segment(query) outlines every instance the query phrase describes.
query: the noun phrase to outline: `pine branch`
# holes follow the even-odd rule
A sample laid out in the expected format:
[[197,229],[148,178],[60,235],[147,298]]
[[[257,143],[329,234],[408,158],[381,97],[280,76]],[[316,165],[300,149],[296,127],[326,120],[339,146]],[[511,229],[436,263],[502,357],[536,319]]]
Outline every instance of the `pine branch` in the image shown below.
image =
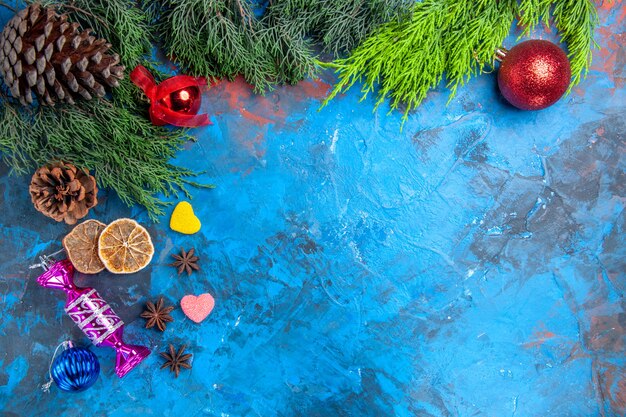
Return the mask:
[[42,107],[37,110],[25,109],[6,100],[0,111],[0,151],[4,160],[17,174],[29,174],[37,167],[54,160],[68,160],[77,166],[91,170],[96,178],[100,187],[113,189],[124,203],[130,206],[137,204],[145,206],[151,219],[156,221],[158,216],[164,214],[163,208],[168,204],[159,199],[158,194],[177,196],[181,192],[188,195],[187,185],[197,185],[186,178],[196,175],[190,170],[172,165],[168,162],[187,140],[193,139],[184,131],[153,126],[148,119],[103,100],[96,100],[72,106]]
[[403,120],[408,117],[408,113],[420,105],[430,89],[435,88],[442,80],[444,72],[448,72],[448,85],[452,90],[452,94],[473,74],[492,62],[495,48],[501,45],[509,31],[517,5],[515,0],[495,2],[488,0],[425,0],[414,5],[411,18],[408,22],[394,21],[382,26],[347,58],[338,60],[329,66],[336,69],[340,80],[323,104],[323,107],[339,93],[345,91],[364,77],[363,99],[379,86],[376,108],[389,97],[391,101],[391,109],[397,109],[402,103],[407,107]]
[[276,0],[271,2],[266,13],[273,23],[285,28],[302,37],[309,36],[321,43],[325,51],[337,55],[350,51],[365,39],[377,26],[388,21],[405,17],[413,4],[413,0]]
[[445,6],[441,1],[426,0],[416,4],[410,21],[405,24],[396,21],[392,21],[380,27],[373,35],[368,38],[347,57],[325,65],[335,69],[340,79],[323,103],[322,108],[338,94],[347,91],[355,84],[362,81],[362,100],[379,86],[377,107],[390,95],[392,99],[392,108],[397,108],[401,102],[407,104],[407,112],[418,106],[425,97],[428,90],[435,87],[440,81],[445,67],[445,57],[441,42],[442,33],[447,29],[442,18]]
[[[503,0],[495,2],[491,0],[459,0],[449,5],[446,19],[452,23],[444,36],[447,56],[445,69],[447,80],[447,86],[451,91],[450,99],[455,96],[458,86],[462,85],[474,75],[492,68],[494,61],[494,53],[502,44],[509,32],[515,16],[517,0]],[[462,15],[463,21],[457,17]]]
[[197,76],[204,76],[210,78],[227,78],[231,79],[240,74],[259,92],[267,91],[275,84],[294,83],[312,74],[315,68],[315,61],[308,44],[305,40],[289,31],[283,31],[278,27],[266,25],[266,20],[257,20],[247,0],[168,0],[150,1],[144,0],[141,5],[155,23],[154,28],[166,51],[185,71]]
[[212,78],[232,78],[240,74],[259,92],[267,91],[277,84],[295,83],[314,74],[317,69],[314,50],[317,42],[321,43],[327,51],[335,53],[345,52],[353,48],[379,24],[404,15],[414,0],[271,0],[263,18],[256,18],[248,0],[141,0],[141,6],[154,26],[156,37],[161,40],[166,51],[185,71],[194,75]]
[[550,13],[554,0],[522,0],[519,7],[520,23],[524,27],[524,31],[519,37],[528,36],[532,30],[541,22],[547,24],[549,23]]
[[72,21],[80,22],[83,28],[91,28],[99,36],[104,38],[113,45],[113,51],[119,53],[122,63],[129,68],[134,68],[151,49],[151,39],[147,17],[139,8],[135,7],[135,1],[129,0],[30,0],[26,3],[39,3],[45,6],[54,6],[61,12],[68,13]]

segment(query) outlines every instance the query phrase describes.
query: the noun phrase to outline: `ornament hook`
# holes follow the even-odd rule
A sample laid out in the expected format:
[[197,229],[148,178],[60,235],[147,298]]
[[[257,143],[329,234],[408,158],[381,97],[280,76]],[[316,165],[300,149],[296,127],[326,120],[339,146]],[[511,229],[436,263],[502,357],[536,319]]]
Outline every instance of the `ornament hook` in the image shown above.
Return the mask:
[[495,60],[499,62],[503,62],[502,61],[506,56],[509,51],[509,50],[503,47],[499,47],[501,48],[497,48],[495,52]]
[[50,392],[50,388],[53,382],[54,382],[51,374],[52,364],[53,364],[58,352],[62,346],[65,350],[73,347],[72,341],[67,340],[60,343],[56,348],[52,357],[49,365],[48,380],[46,383],[42,384],[41,388],[44,392],[48,393]]
[[33,269],[41,267],[45,270],[48,270],[52,264],[56,263],[56,259],[54,259],[54,256],[58,255],[64,251],[64,249],[61,249],[57,251],[47,255],[43,255],[39,256],[39,263],[30,265],[28,269]]

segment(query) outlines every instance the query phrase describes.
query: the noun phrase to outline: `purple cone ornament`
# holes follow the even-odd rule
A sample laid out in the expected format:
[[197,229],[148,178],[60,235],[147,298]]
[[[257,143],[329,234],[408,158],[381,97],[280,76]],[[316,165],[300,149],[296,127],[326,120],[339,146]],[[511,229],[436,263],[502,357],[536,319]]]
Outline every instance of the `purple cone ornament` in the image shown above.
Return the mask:
[[71,262],[67,259],[55,262],[43,257],[41,265],[47,270],[37,280],[38,284],[46,288],[61,289],[67,293],[67,301],[64,309],[70,317],[96,346],[107,346],[116,349],[116,361],[115,372],[120,378],[124,376],[152,352],[147,347],[126,344],[122,339],[124,324],[122,320],[100,296],[94,288],[79,288],[73,282],[74,268]]

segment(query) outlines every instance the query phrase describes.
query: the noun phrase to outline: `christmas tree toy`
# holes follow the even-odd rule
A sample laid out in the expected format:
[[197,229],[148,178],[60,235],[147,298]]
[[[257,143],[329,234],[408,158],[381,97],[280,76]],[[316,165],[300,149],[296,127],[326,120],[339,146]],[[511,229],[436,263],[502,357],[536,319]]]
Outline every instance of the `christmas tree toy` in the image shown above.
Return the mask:
[[159,126],[167,124],[182,127],[197,127],[211,124],[206,114],[198,115],[201,104],[201,87],[206,84],[206,79],[180,75],[169,78],[158,85],[151,73],[143,65],[138,65],[130,74],[130,80],[139,87],[149,99],[151,104],[149,112],[152,123]]
[[124,323],[94,288],[79,288],[73,283],[74,269],[72,263],[68,260],[55,261],[47,256],[42,256],[40,264],[46,271],[37,278],[37,283],[43,287],[64,290],[67,295],[65,310],[70,317],[96,346],[105,346],[114,348],[117,354],[116,359],[115,372],[120,378],[124,376],[136,366],[152,352],[146,347],[126,344],[122,338]]
[[516,107],[525,110],[539,110],[550,106],[560,99],[567,90],[570,82],[571,74],[570,63],[564,51],[556,45],[548,41],[542,40],[530,40],[519,44],[509,51],[503,48],[497,51],[496,58],[501,64],[498,73],[498,82],[501,93],[507,101]]
[[[85,390],[92,386],[97,380],[100,372],[100,367],[99,362],[95,354],[86,348],[74,346],[71,341],[64,341],[56,348],[49,370],[49,381],[41,386],[44,392],[49,392],[53,381],[61,391],[68,392],[80,392]],[[63,347],[62,353],[58,356],[55,354]]]

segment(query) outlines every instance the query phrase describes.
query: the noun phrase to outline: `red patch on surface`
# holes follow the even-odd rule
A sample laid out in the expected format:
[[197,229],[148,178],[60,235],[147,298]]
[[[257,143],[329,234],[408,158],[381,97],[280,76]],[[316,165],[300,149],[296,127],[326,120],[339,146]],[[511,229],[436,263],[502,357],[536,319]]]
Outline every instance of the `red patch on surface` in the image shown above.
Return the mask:
[[547,341],[556,337],[557,335],[550,331],[538,331],[533,333],[533,340],[523,344],[524,348],[537,348],[543,345]]
[[[594,362],[594,381],[597,385],[602,396],[609,404],[611,412],[616,413],[611,415],[626,415],[626,373],[623,367],[618,367],[610,362]],[[608,416],[609,414],[603,414],[601,416]]]
[[626,378],[621,378],[617,383],[617,391],[615,397],[615,407],[618,408],[621,413],[626,413]]
[[[252,166],[236,169],[244,176],[249,175],[257,165],[256,161],[265,157],[266,151],[265,139],[271,130],[293,131],[300,128],[311,109],[316,110],[319,106],[319,102],[326,97],[331,88],[331,84],[320,79],[314,80],[305,80],[293,86],[277,86],[275,90],[266,92],[265,95],[255,93],[254,88],[240,76],[231,81],[221,80],[214,83],[207,93],[203,95],[204,111],[217,115],[218,124],[224,123],[231,139],[237,143],[238,151],[233,158],[246,159]],[[242,166],[241,161],[238,166]]]
[[294,86],[280,86],[273,91],[263,94],[254,94],[253,87],[240,76],[231,81],[222,80],[216,83],[207,97],[208,101],[212,103],[211,111],[220,114],[237,110],[243,118],[255,126],[263,126],[269,124],[284,126],[288,115],[296,114],[305,110],[308,100],[320,100],[326,97],[332,86],[322,80],[305,80]]
[[605,1],[601,4],[597,6],[598,10],[601,15],[606,15],[610,14],[611,10],[616,9],[622,11],[616,18],[618,22],[623,22],[626,17],[626,7],[622,7],[623,0],[614,0],[612,1]]
[[591,69],[607,74],[614,83],[613,91],[617,88],[623,88],[626,84],[626,74],[623,69],[626,63],[626,33],[616,33],[615,28],[610,26],[597,29],[601,46],[600,50],[594,50],[594,59],[592,63]]
[[243,117],[249,121],[250,121],[259,125],[262,125],[274,122],[277,120],[273,119],[272,119],[259,114],[253,113],[245,109],[240,109],[240,112]]
[[624,344],[624,334],[626,334],[626,330],[621,323],[618,315],[606,315],[604,316],[595,316],[591,317],[591,324],[590,329],[586,335],[586,345],[594,351],[623,352],[626,346]]
[[305,80],[299,83],[295,86],[290,86],[289,89],[294,90],[295,93],[303,98],[312,98],[320,100],[324,99],[328,94],[332,86],[320,79],[314,80]]

